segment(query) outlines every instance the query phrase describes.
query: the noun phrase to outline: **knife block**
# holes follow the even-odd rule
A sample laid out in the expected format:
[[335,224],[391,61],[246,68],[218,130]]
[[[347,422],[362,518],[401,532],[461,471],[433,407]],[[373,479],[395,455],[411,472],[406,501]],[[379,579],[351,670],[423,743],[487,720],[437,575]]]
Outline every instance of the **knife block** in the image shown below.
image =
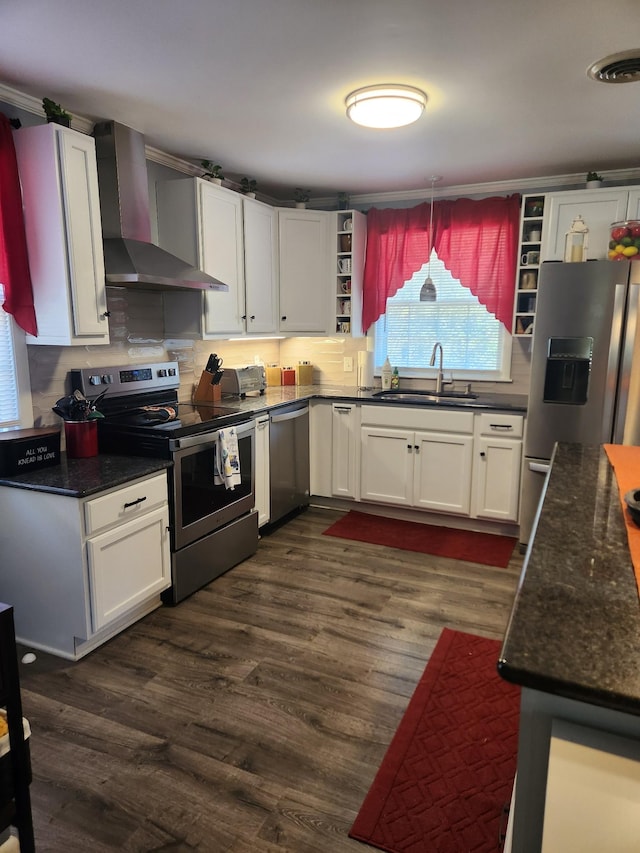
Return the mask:
[[211,384],[212,375],[206,371],[203,371],[200,378],[197,388],[195,391],[193,400],[194,404],[209,404],[217,402],[221,400],[221,389],[220,384],[214,385]]

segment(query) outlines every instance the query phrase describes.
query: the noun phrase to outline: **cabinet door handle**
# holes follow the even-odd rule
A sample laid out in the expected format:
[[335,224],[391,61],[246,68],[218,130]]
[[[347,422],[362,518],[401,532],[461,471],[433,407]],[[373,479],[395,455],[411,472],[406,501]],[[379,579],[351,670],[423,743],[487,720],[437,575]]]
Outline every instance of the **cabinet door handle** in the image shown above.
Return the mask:
[[106,311],[101,315],[105,318],[109,318],[111,316],[111,312],[110,311]]
[[286,316],[282,316],[281,319],[282,321],[286,321],[287,320],[287,316],[285,315]]
[[420,452],[420,446],[418,445],[414,445],[414,448],[417,454],[418,453]]
[[247,319],[247,315],[245,314],[243,315],[241,315],[241,318],[244,322]]
[[480,457],[483,458],[486,456],[485,452],[480,452]]
[[255,315],[251,315],[250,318],[251,321],[254,321],[255,319]]
[[338,405],[334,406],[334,411],[340,412],[344,412],[348,413],[351,412],[351,407],[345,406],[336,406]]
[[413,448],[413,445],[409,444],[408,443],[407,448],[408,452],[411,452]]
[[506,431],[513,430],[513,425],[507,424],[490,424],[490,428],[494,430],[502,430]]
[[133,501],[124,503],[124,507],[125,509],[130,507],[135,506],[147,500],[146,495],[145,497],[141,497]]

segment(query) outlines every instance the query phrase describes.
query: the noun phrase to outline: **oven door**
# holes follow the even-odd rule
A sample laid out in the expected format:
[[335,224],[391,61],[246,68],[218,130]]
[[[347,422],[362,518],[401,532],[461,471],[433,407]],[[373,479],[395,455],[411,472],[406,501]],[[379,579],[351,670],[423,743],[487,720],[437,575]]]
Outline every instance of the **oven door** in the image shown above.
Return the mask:
[[214,483],[214,458],[218,430],[178,440],[180,446],[173,452],[173,505],[174,511],[173,550],[178,550],[222,527],[253,509],[255,502],[255,467],[254,448],[255,424],[251,421],[234,426],[238,441],[241,483],[232,489]]

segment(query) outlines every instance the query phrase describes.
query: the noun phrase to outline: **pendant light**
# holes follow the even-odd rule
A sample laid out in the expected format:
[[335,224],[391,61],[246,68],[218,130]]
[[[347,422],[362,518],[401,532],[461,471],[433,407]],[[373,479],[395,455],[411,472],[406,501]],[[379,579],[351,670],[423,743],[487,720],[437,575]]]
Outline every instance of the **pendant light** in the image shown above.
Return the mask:
[[427,276],[420,290],[419,299],[420,302],[435,302],[437,298],[437,294],[435,286],[430,274],[430,270],[431,254],[433,246],[433,220],[434,198],[434,184],[441,179],[440,176],[435,176],[431,175],[431,200],[430,211],[429,234],[429,251],[427,271]]

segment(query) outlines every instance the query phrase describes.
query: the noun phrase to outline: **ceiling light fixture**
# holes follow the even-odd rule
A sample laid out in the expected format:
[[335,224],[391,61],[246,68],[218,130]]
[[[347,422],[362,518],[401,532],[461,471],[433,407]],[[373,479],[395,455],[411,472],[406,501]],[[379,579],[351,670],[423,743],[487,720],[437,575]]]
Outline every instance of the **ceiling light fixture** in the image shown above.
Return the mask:
[[435,302],[437,298],[437,294],[435,285],[430,275],[430,268],[431,254],[433,246],[433,219],[434,197],[434,184],[441,179],[441,176],[435,176],[431,175],[431,200],[429,230],[429,253],[427,275],[420,291],[419,298],[419,302]]
[[361,88],[352,92],[345,99],[347,116],[358,125],[374,128],[395,128],[410,124],[418,120],[424,110],[427,100],[426,93],[414,87],[392,84],[383,84]]

